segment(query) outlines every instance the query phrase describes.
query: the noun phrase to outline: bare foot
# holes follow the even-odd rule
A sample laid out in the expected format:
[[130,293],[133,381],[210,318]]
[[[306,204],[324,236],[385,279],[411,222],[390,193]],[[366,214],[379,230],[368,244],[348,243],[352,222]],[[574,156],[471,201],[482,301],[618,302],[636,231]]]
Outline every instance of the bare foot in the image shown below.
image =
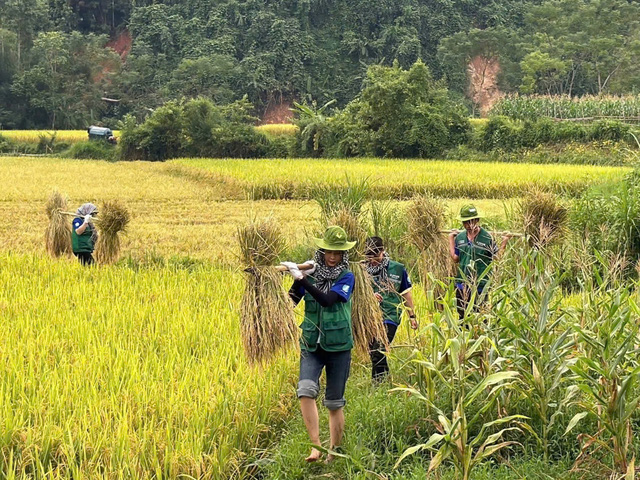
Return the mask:
[[309,463],[316,462],[321,459],[321,452],[315,448],[312,448],[310,455],[304,460]]
[[325,460],[325,464],[330,464],[337,458],[334,455],[330,454],[328,454],[326,459]]

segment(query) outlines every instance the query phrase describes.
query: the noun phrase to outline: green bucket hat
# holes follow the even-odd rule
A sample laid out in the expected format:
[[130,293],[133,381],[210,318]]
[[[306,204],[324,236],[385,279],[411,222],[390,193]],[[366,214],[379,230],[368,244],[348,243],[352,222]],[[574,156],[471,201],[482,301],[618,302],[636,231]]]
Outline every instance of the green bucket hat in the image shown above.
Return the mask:
[[482,218],[477,209],[474,205],[469,204],[462,207],[460,211],[460,214],[458,218],[461,222],[465,222],[470,220]]
[[340,251],[344,251],[349,250],[355,246],[356,242],[349,242],[347,239],[347,235],[344,229],[338,226],[329,226],[326,230],[322,238],[314,238],[316,245],[320,248],[325,250]]

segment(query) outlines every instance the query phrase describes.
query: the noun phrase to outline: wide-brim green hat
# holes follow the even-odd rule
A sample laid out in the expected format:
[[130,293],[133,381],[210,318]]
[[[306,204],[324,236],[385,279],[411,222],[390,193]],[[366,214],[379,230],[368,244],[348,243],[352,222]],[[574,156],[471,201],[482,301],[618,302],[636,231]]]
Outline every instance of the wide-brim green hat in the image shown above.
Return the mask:
[[480,219],[481,217],[480,213],[474,205],[466,205],[461,208],[460,213],[458,219],[462,222],[469,221],[475,219]]
[[344,229],[338,226],[329,226],[324,233],[323,238],[314,238],[315,244],[320,248],[325,250],[340,251],[345,251],[349,250],[355,246],[356,242],[347,240],[347,235]]

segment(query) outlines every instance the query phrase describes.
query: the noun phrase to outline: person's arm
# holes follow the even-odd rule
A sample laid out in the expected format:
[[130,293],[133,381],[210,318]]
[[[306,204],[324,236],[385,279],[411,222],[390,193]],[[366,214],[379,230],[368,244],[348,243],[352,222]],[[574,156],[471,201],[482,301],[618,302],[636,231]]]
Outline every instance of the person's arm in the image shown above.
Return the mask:
[[85,231],[92,218],[91,215],[86,215],[84,218],[84,222],[77,228],[75,230],[78,235],[82,235]]
[[419,327],[416,319],[415,308],[413,299],[412,294],[412,285],[408,273],[406,269],[404,269],[402,275],[399,291],[400,291],[400,296],[402,297],[404,306],[406,307],[410,320],[411,328],[415,330]]
[[305,291],[300,281],[295,280],[292,285],[288,293],[290,298],[296,307],[304,296]]
[[418,323],[416,318],[414,301],[412,295],[412,290],[408,290],[401,294],[404,301],[410,320],[411,328],[415,330],[418,328]]
[[460,259],[457,251],[456,244],[455,240],[458,233],[454,231],[449,234],[449,250],[451,258],[457,263]]
[[505,250],[507,245],[507,244],[511,237],[511,235],[507,234],[503,236],[502,241],[499,248],[497,254],[495,255],[499,257]]
[[311,296],[323,307],[330,307],[340,301],[347,301],[336,292],[332,290],[327,293],[323,292],[316,287],[310,283],[306,277],[302,278],[304,279],[298,281]]

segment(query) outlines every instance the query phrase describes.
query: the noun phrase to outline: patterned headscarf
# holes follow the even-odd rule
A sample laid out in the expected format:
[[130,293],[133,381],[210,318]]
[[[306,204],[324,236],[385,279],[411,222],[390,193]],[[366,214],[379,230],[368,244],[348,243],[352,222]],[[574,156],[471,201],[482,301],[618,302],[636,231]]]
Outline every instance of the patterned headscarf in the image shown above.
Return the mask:
[[98,208],[97,206],[91,203],[85,203],[78,208],[76,212],[78,216],[83,217],[90,214],[94,214],[94,212],[97,212]]
[[[85,203],[78,208],[76,214],[80,217],[84,217],[90,214],[96,214],[98,210],[97,206],[91,203]],[[88,223],[87,228],[91,235],[92,241],[95,243],[97,240],[98,234],[96,228],[90,223]]]
[[376,265],[371,264],[370,262],[367,262],[366,267],[367,271],[376,282],[378,285],[385,286],[388,282],[388,268],[390,259],[389,254],[385,251],[382,258],[381,262]]
[[313,276],[316,281],[315,287],[325,293],[329,293],[334,281],[340,276],[343,271],[349,268],[348,251],[343,251],[342,261],[337,265],[333,267],[327,266],[325,262],[325,251],[320,249],[315,252],[314,259],[317,266]]

